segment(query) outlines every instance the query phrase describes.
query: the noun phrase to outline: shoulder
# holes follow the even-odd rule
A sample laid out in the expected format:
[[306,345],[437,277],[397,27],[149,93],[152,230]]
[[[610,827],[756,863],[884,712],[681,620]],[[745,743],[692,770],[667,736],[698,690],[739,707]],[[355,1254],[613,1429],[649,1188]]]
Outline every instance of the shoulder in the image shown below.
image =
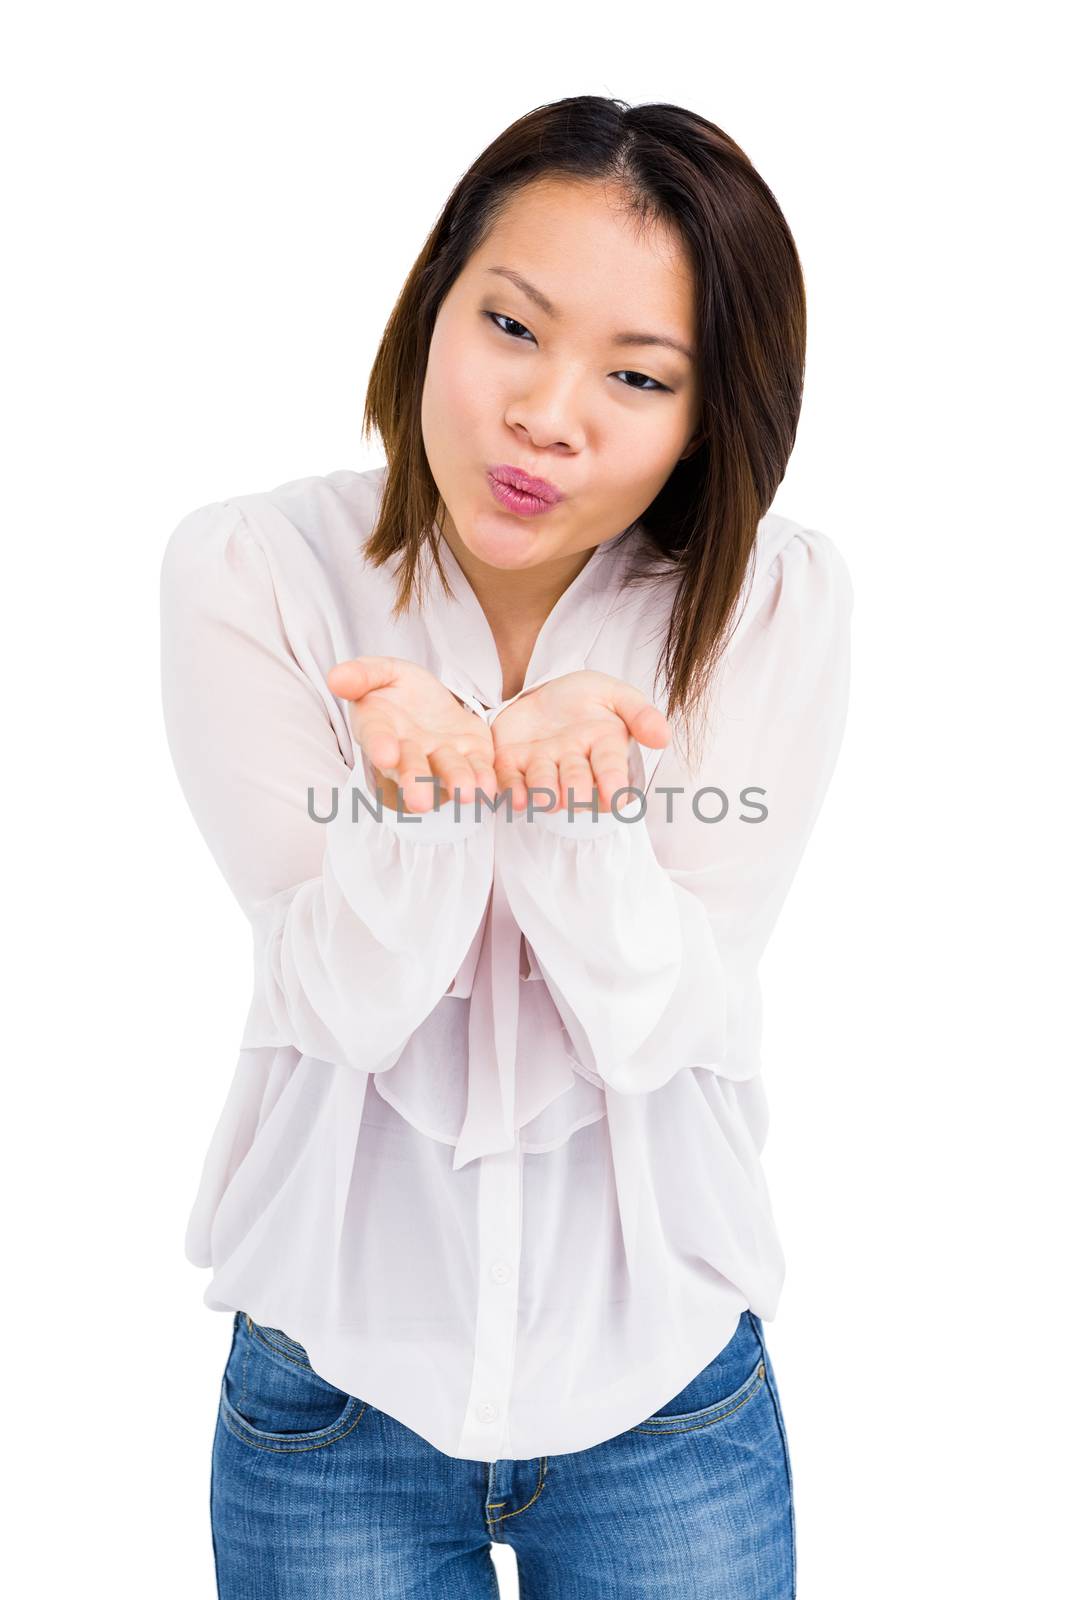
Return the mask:
[[384,481],[385,467],[357,471],[345,468],[325,475],[313,475],[286,481],[264,491],[232,495],[222,504],[241,517],[250,534],[275,561],[312,557],[327,568],[334,563],[347,563],[362,555],[362,542],[372,531],[377,517]]
[[372,531],[378,514],[386,468],[380,467],[357,471],[348,469],[286,481],[263,493],[238,496],[235,501],[262,542],[282,555],[289,549],[300,547],[327,565],[336,560],[348,561],[360,552],[361,543]]
[[759,524],[734,639],[740,638],[751,625],[768,626],[781,609],[818,611],[827,607],[850,614],[854,598],[850,569],[838,544],[826,533],[778,513],[768,513]]
[[[777,512],[768,512],[759,520],[748,560],[747,570],[735,607],[735,620],[745,623],[778,591],[806,566],[830,577],[852,597],[851,577],[844,557],[837,543],[827,534]],[[643,605],[651,605],[665,618],[669,615],[680,579],[678,574],[664,573],[659,584],[638,592]],[[643,536],[639,549],[655,550],[650,540]],[[624,589],[624,600],[631,598]]]
[[223,591],[262,572],[263,559],[252,538],[239,506],[229,500],[206,502],[187,512],[170,531],[163,548],[159,572],[160,598],[164,613],[181,610],[208,613],[221,609]]
[[762,577],[779,581],[790,566],[811,563],[851,582],[845,558],[838,544],[826,533],[780,514],[768,513],[759,524],[753,562],[757,583]]
[[196,507],[182,518],[167,537],[162,556],[161,579],[164,588],[183,583],[195,585],[254,568],[270,577],[277,593],[294,592],[310,598],[316,591],[349,581],[365,568],[362,545],[376,522],[386,468],[380,467],[357,471],[348,469],[290,480],[265,491],[240,493]]

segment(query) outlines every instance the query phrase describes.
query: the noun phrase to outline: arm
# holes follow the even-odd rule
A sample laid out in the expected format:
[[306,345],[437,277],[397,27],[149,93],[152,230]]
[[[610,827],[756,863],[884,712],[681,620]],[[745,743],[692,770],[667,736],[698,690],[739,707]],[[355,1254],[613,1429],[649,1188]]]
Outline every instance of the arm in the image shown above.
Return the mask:
[[[755,614],[716,678],[710,729],[696,775],[687,773],[673,744],[659,761],[643,821],[562,810],[526,819],[521,812],[497,833],[497,862],[512,910],[533,951],[581,1062],[610,1087],[627,1094],[657,1089],[682,1068],[699,1066],[733,1079],[759,1072],[758,964],[818,814],[843,738],[848,696],[852,586],[843,558],[826,536],[805,529],[788,543],[751,599]],[[706,785],[726,793],[730,810],[721,822],[701,821],[693,808],[694,795]],[[695,801],[700,814],[713,819],[722,811],[718,793],[705,793]],[[667,786],[681,787],[667,821]],[[624,817],[642,809],[639,797],[619,809]]]
[[[239,507],[221,503],[196,509],[173,530],[161,567],[161,676],[165,727],[177,775],[197,825],[254,931],[255,987],[242,1047],[293,1045],[304,1054],[373,1073],[394,1065],[408,1038],[444,995],[483,918],[493,871],[492,812],[469,805],[406,821],[384,805],[378,821],[371,771],[358,749],[352,770],[343,756],[327,703],[295,657],[278,604],[266,555]],[[316,816],[329,817],[336,790],[337,811],[328,823],[309,815],[308,789],[313,787]],[[368,796],[353,823],[352,789]]]

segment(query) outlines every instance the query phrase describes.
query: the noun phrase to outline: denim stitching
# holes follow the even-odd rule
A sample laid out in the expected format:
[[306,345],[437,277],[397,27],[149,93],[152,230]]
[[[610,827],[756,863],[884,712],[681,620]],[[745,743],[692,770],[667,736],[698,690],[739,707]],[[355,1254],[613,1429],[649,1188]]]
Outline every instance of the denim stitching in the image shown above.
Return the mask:
[[[216,1496],[216,1462],[217,1450],[212,1445],[209,1490],[209,1504],[211,1508],[210,1520],[214,1575],[217,1590],[220,1586],[220,1580],[218,1542],[216,1535],[216,1518],[215,1514]],[[241,1313],[235,1312],[232,1325],[230,1349],[227,1358],[227,1366],[232,1355]]]
[[[275,1453],[290,1453],[324,1447],[345,1436],[357,1426],[367,1408],[368,1403],[364,1402],[353,1423],[341,1433],[328,1438],[305,1444],[294,1443],[288,1446],[275,1446],[263,1444],[250,1434],[240,1430],[223,1409],[223,1418],[229,1431],[237,1438],[257,1448],[269,1450]],[[248,1329],[266,1348],[275,1352],[293,1364],[318,1376],[308,1362],[297,1361],[261,1336],[259,1328],[247,1313],[242,1313]],[[240,1397],[234,1409],[240,1413],[248,1389],[247,1370],[250,1351],[246,1345],[242,1366],[242,1385]],[[338,1427],[340,1420],[331,1427]],[[295,1434],[294,1440],[301,1437]],[[349,1400],[356,1398],[349,1395]]]
[[266,1338],[258,1325],[245,1313],[246,1322],[251,1335],[259,1340],[264,1347],[304,1370],[314,1373],[314,1370],[308,1360],[300,1360],[270,1340]]
[[273,1453],[294,1453],[326,1447],[347,1436],[358,1424],[367,1408],[366,1402],[350,1426],[326,1439],[288,1445],[271,1445],[262,1442],[257,1438],[237,1427],[224,1409],[223,1419],[229,1431],[237,1438],[253,1447]]
[[[497,1502],[487,1502],[484,1508],[485,1522],[491,1539],[493,1535],[493,1525],[495,1520],[490,1514],[492,1510],[507,1503],[505,1501]],[[495,1462],[489,1462],[487,1466],[486,1495],[495,1492]]]
[[[529,1508],[540,1495],[546,1482],[548,1458],[542,1457],[539,1461],[539,1479],[536,1489],[526,1504],[511,1511],[500,1517],[486,1519],[491,1526],[508,1518],[519,1514]],[[491,1509],[507,1502],[494,1502],[486,1509]]]
[[[796,1530],[793,1481],[784,1421],[779,1404],[772,1385],[768,1385],[772,1400],[777,1425],[781,1441],[787,1481],[790,1524],[791,1583],[789,1600],[796,1600]],[[766,1360],[767,1354],[762,1332],[753,1322],[752,1326],[758,1337]]]
[[241,1409],[243,1406],[248,1385],[247,1372],[249,1353],[247,1344],[244,1350],[242,1361],[242,1384],[239,1399],[237,1403],[237,1409]]
[[765,1376],[765,1366],[762,1360],[758,1366],[752,1386],[735,1407],[727,1411],[686,1427],[673,1428],[669,1427],[649,1427],[642,1425],[637,1425],[626,1431],[660,1435],[670,1435],[692,1431],[697,1431],[727,1419],[739,1410],[763,1388]]

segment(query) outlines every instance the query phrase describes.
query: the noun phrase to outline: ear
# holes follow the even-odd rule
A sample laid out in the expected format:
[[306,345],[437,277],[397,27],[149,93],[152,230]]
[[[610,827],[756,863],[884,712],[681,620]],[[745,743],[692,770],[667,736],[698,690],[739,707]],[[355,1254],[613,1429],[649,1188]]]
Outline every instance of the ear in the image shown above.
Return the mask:
[[693,435],[678,459],[680,461],[685,460],[697,450],[703,441],[705,436],[703,431]]

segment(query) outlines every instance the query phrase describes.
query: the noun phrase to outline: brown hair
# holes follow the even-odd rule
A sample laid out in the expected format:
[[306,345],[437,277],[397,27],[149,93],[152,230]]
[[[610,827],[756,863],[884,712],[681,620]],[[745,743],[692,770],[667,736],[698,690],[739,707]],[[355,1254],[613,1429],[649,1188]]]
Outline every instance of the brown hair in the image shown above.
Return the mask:
[[638,520],[651,541],[628,581],[671,576],[678,583],[658,668],[667,686],[666,716],[689,722],[728,641],[758,527],[781,481],[795,441],[802,396],[806,335],[804,283],[796,245],[774,196],[745,154],[723,130],[692,111],[665,102],[633,106],[616,99],[584,94],[537,107],[518,119],[491,143],[456,184],[410,272],[385,328],[369,378],[363,422],[364,438],[374,429],[382,439],[388,464],[379,514],[365,554],[377,566],[399,552],[397,613],[408,607],[424,540],[450,594],[438,552],[440,497],[422,445],[421,394],[437,310],[470,255],[479,247],[507,202],[528,182],[549,176],[610,182],[622,189],[632,216],[643,225],[669,224],[687,250],[695,281],[701,443],[682,461]]

